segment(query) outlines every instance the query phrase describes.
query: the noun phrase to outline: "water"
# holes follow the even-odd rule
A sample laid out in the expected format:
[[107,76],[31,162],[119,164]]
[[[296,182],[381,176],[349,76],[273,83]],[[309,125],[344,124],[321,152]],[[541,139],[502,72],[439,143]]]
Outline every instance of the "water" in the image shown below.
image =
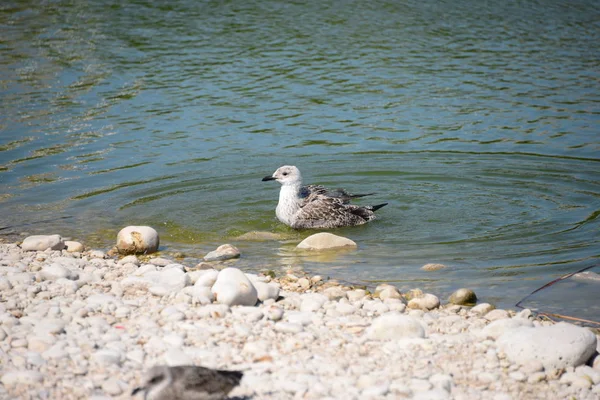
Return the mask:
[[[600,7],[596,1],[510,1],[506,2],[456,1],[188,1],[6,1],[0,5],[0,226],[2,234],[57,233],[108,249],[120,228],[128,224],[150,225],[159,230],[164,251],[183,251],[191,262],[225,241],[238,245],[245,256],[237,264],[251,269],[284,269],[289,266],[359,284],[389,281],[403,288],[419,287],[444,296],[460,286],[472,287],[484,300],[508,306],[551,279],[598,261],[600,253],[600,78]],[[312,257],[295,254],[292,246],[311,232],[295,232],[279,223],[274,214],[279,185],[259,180],[283,164],[298,165],[307,183],[318,183],[357,192],[378,192],[368,202],[390,202],[373,224],[334,231],[360,243],[357,252]],[[236,242],[237,236],[253,229],[284,234],[289,242]],[[437,273],[418,269],[427,262],[442,262],[450,267]]]

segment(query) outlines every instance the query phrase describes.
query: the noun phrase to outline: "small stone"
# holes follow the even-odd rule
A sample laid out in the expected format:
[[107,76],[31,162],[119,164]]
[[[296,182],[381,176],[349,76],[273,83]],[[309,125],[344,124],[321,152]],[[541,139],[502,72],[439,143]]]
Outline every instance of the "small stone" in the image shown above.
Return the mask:
[[109,349],[105,349],[97,351],[91,355],[91,359],[95,362],[101,365],[107,366],[113,364],[119,364],[121,359],[121,353],[115,350]]
[[111,396],[117,396],[123,393],[123,389],[122,386],[126,386],[124,383],[114,378],[110,378],[104,382],[101,387],[104,392]]
[[281,320],[284,314],[284,310],[279,307],[275,306],[271,306],[267,308],[266,313],[267,318],[273,321],[277,321]]
[[204,261],[219,261],[231,259],[240,257],[240,251],[234,246],[230,244],[225,244],[220,246],[215,250],[209,253],[204,257]]
[[21,371],[11,371],[3,373],[2,377],[0,380],[4,386],[12,386],[20,384],[25,385],[32,385],[43,382],[43,376],[40,372],[34,371],[25,370]]
[[40,275],[43,280],[56,280],[60,278],[73,279],[77,279],[78,274],[63,266],[55,263],[50,265],[43,267],[41,271],[40,270]]
[[241,235],[236,238],[236,240],[245,241],[272,241],[283,240],[284,236],[281,234],[269,232],[259,231],[252,231]]
[[66,246],[66,250],[71,253],[77,252],[79,253],[84,251],[84,246],[80,242],[72,241],[65,241],[64,244]]
[[347,297],[350,302],[355,302],[361,300],[367,295],[367,291],[363,289],[357,289],[346,292]]
[[276,322],[274,329],[279,332],[286,333],[298,333],[303,331],[303,326],[300,324],[288,322],[278,322],[277,324]]
[[63,240],[60,235],[35,235],[25,238],[20,247],[25,251],[44,251],[48,249],[55,250],[60,250],[64,249],[65,245]]
[[106,253],[100,250],[93,250],[89,252],[89,257],[92,258],[102,259],[106,258]]
[[314,312],[320,309],[329,299],[324,295],[315,293],[315,294],[304,295],[302,298],[302,302],[300,306],[300,310],[305,312],[310,311]]
[[117,236],[117,244],[116,246],[119,253],[124,254],[149,254],[157,251],[159,246],[159,237],[156,230],[147,226],[128,226],[120,230]]
[[427,264],[426,264],[421,267],[421,270],[428,271],[436,271],[447,268],[444,264],[434,263],[429,263]]
[[148,263],[159,267],[165,267],[170,264],[174,264],[172,263],[174,262],[166,258],[160,257],[153,257],[155,258],[150,258],[148,261]]
[[440,389],[450,394],[453,383],[453,379],[450,375],[442,374],[435,374],[429,377],[429,381],[435,388]]
[[527,380],[527,376],[522,372],[520,371],[517,371],[509,373],[509,377],[514,380],[521,382],[523,382]]
[[412,298],[408,303],[407,307],[412,309],[429,310],[439,307],[440,303],[439,298],[432,294],[426,293],[421,296]]
[[470,312],[480,315],[484,315],[495,309],[496,308],[492,305],[488,303],[482,303],[472,308],[471,308]]
[[499,309],[494,309],[484,315],[484,318],[490,321],[493,321],[501,319],[509,318],[510,317],[509,313],[505,310]]
[[[216,281],[219,273],[219,271],[215,269],[209,269],[205,270],[194,271],[195,277],[191,281],[195,280],[194,286],[201,286],[212,287]],[[190,274],[192,273],[187,273]]]
[[322,250],[339,248],[350,247],[357,247],[357,244],[353,241],[347,238],[324,232],[322,232],[309,236],[296,246],[297,249],[315,250]]
[[141,265],[140,264],[140,262],[136,255],[128,255],[119,260],[117,264],[122,265],[129,264],[133,264],[137,266]]
[[310,288],[310,281],[306,278],[301,278],[296,282],[299,284],[301,288],[305,290]]
[[344,291],[341,287],[337,286],[333,286],[326,289],[321,292],[331,301],[337,301],[341,299],[346,297],[346,291]]
[[259,300],[264,302],[269,299],[276,300],[279,296],[280,288],[279,284],[270,282],[270,283],[261,282],[256,280],[253,284],[257,292],[257,296]]
[[453,304],[462,305],[469,305],[477,303],[477,297],[474,291],[470,289],[462,288],[452,293],[449,298],[449,302]]
[[219,274],[215,283],[211,289],[215,299],[218,303],[230,305],[239,305],[254,306],[259,298],[255,287],[244,273],[240,270],[236,268],[224,268]]
[[368,338],[379,340],[407,338],[421,338],[425,337],[425,331],[422,325],[417,319],[397,313],[392,312],[376,318],[366,332]]
[[505,319],[495,320],[485,327],[483,329],[481,332],[481,336],[488,338],[496,339],[502,335],[506,332],[513,329],[525,326],[526,327],[533,327],[533,322],[526,319],[518,318],[507,318]]

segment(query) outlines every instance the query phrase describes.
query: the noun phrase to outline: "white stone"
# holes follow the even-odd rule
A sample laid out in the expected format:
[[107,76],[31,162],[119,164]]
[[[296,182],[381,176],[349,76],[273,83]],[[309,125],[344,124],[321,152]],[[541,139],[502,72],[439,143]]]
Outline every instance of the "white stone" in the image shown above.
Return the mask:
[[300,307],[300,311],[316,311],[320,309],[329,299],[324,295],[314,293],[316,294],[309,294],[302,296],[302,301]]
[[8,279],[4,277],[0,277],[0,291],[7,291],[12,289],[13,287],[13,286]]
[[288,322],[279,322],[275,324],[275,330],[279,332],[286,333],[298,333],[303,331],[303,326],[300,324]]
[[411,299],[408,303],[407,307],[411,309],[430,310],[439,307],[440,303],[439,298],[432,294],[426,293],[422,295]]
[[347,299],[351,301],[351,302],[355,302],[360,300],[364,298],[367,294],[366,290],[362,289],[357,289],[346,292]]
[[147,226],[128,226],[120,230],[117,236],[117,250],[123,254],[149,254],[157,251],[159,246],[159,237],[156,230]]
[[321,232],[310,236],[305,239],[297,245],[297,249],[316,250],[322,250],[339,248],[348,247],[357,247],[357,244],[353,241],[347,238],[324,232]]
[[214,300],[214,296],[210,287],[202,286],[198,286],[194,285],[191,292],[192,298],[193,303],[206,304],[210,304]]
[[207,270],[193,271],[196,273],[194,286],[212,287],[216,281],[219,273],[219,271],[215,269],[209,269]]
[[282,308],[272,305],[274,306],[269,306],[266,311],[266,315],[268,319],[275,321],[277,321],[281,320],[284,314],[284,312]]
[[480,315],[484,315],[488,313],[494,309],[495,307],[492,305],[488,303],[481,303],[471,308],[470,312]]
[[78,273],[70,270],[70,269],[55,263],[50,265],[43,267],[41,271],[40,270],[40,275],[43,280],[55,280],[60,278],[73,279],[78,279]]
[[425,338],[425,331],[422,325],[417,319],[394,312],[391,312],[374,319],[371,325],[367,330],[366,334],[369,339],[381,340],[409,338]]
[[254,286],[243,272],[236,268],[224,268],[219,274],[215,283],[211,289],[215,299],[218,303],[230,305],[241,305],[254,306],[258,299],[256,290]]
[[152,282],[153,286],[159,286],[165,289],[168,293],[176,292],[191,284],[190,276],[183,271],[177,268],[171,268],[169,269],[162,269],[158,271],[151,271],[145,274],[144,273],[144,278]]
[[581,365],[581,366],[576,367],[575,372],[579,377],[588,378],[596,385],[600,384],[600,371],[597,370],[587,365]]
[[128,255],[119,260],[117,264],[119,265],[132,264],[139,266],[140,264],[140,262],[136,255]]
[[453,379],[450,375],[442,374],[435,374],[429,377],[429,381],[435,388],[443,390],[450,394],[453,383]]
[[529,320],[521,318],[509,318],[496,320],[484,327],[480,334],[482,337],[496,339],[509,330],[521,327],[533,327],[533,322]]
[[106,366],[113,364],[119,364],[121,360],[121,354],[119,351],[111,349],[103,349],[97,351],[91,355],[91,359],[98,364]]
[[555,369],[562,369],[568,367],[576,367],[587,362],[595,351],[597,341],[595,336],[590,330],[562,322],[555,325],[534,328],[522,327],[510,330],[498,338],[497,342],[498,346],[506,355],[509,360],[522,365],[533,360],[541,361],[547,371]]
[[58,334],[64,331],[66,325],[64,321],[60,319],[54,318],[43,318],[37,322],[33,331],[34,335],[43,336],[49,334]]
[[501,309],[495,309],[490,311],[484,315],[484,318],[490,321],[494,321],[496,320],[510,318],[510,317],[509,313],[505,310]]
[[257,281],[253,282],[257,292],[257,296],[260,301],[264,301],[268,299],[272,299],[276,300],[279,296],[280,288],[279,284],[275,283],[268,283]]
[[210,252],[204,256],[204,261],[219,261],[231,259],[240,257],[240,251],[234,246],[230,244],[225,244],[220,246],[215,250]]
[[60,235],[35,235],[25,238],[20,247],[25,251],[44,251],[48,249],[55,250],[60,250],[64,249],[65,245],[63,240]]
[[72,253],[75,252],[83,252],[84,250],[84,246],[80,242],[72,241],[65,241],[64,244],[66,248],[67,251]]
[[326,289],[322,292],[328,299],[332,301],[336,301],[346,297],[346,291],[344,291],[341,287],[337,286],[333,286]]
[[34,385],[43,381],[43,375],[39,372],[35,371],[24,370],[20,371],[11,371],[3,373],[2,377],[0,380],[4,386],[13,386],[18,384],[29,385]]

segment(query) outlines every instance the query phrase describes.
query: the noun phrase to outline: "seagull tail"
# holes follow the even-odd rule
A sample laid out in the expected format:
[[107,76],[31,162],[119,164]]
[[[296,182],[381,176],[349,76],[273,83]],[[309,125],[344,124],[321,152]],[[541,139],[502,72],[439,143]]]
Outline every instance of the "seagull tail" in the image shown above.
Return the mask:
[[370,207],[373,212],[387,205],[389,203],[383,203],[378,205],[372,206]]

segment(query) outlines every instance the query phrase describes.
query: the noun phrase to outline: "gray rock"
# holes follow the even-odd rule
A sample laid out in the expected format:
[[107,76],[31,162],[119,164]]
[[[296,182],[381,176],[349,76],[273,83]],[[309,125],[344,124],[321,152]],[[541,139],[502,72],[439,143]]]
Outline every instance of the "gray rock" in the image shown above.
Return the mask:
[[425,338],[425,331],[422,325],[417,319],[394,312],[391,312],[374,319],[371,325],[367,330],[366,334],[369,339],[382,340],[410,338]]
[[305,239],[297,245],[297,249],[314,250],[323,250],[341,248],[354,248],[358,245],[353,241],[347,238],[324,232],[321,232],[310,236]]
[[147,226],[128,226],[120,230],[117,236],[117,242],[116,246],[119,253],[124,254],[149,254],[157,251],[159,246],[159,237],[156,230]]
[[55,250],[61,250],[65,248],[65,244],[63,240],[60,235],[37,235],[26,237],[20,247],[25,251],[44,251],[48,249]]
[[462,288],[452,293],[449,298],[449,302],[453,304],[462,305],[469,305],[477,303],[477,297],[474,291],[470,289]]
[[256,289],[258,298],[260,301],[264,301],[268,299],[272,299],[276,300],[279,296],[280,288],[279,284],[275,283],[268,283],[257,281],[253,282],[253,284]]
[[555,325],[535,328],[522,327],[510,330],[497,339],[498,346],[506,355],[509,360],[522,365],[535,360],[539,360],[547,371],[555,369],[561,369],[569,367],[576,367],[586,363],[594,353],[597,341],[595,336],[590,330],[562,322]]
[[225,244],[220,246],[215,250],[209,253],[204,257],[204,261],[219,261],[231,259],[240,257],[240,251],[234,246],[230,244]]

